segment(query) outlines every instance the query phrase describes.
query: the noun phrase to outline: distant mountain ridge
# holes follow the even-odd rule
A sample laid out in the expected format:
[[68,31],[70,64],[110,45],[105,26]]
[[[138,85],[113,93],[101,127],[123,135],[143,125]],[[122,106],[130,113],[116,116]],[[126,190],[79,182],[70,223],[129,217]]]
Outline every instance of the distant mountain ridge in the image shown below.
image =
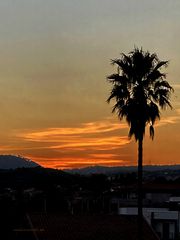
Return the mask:
[[19,156],[11,155],[0,155],[0,169],[8,169],[25,168],[29,168],[36,167],[40,166],[40,165],[34,162],[29,159]]
[[[104,174],[108,175],[121,173],[136,172],[137,170],[137,166],[127,166],[111,167],[103,166],[97,165],[99,166],[93,166],[82,168],[71,169],[63,170],[69,173],[84,175],[97,174]],[[145,171],[151,172],[160,171],[175,171],[180,170],[180,165],[147,165],[143,167],[144,172]]]

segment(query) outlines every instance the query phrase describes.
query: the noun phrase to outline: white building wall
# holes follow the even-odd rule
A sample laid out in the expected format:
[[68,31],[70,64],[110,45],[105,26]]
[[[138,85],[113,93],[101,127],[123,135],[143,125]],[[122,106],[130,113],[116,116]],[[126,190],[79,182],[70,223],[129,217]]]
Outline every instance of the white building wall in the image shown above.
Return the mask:
[[[163,232],[163,221],[165,221],[169,222],[169,239],[173,239],[175,238],[176,224],[177,223],[179,224],[178,231],[180,234],[180,213],[177,211],[171,211],[167,208],[143,208],[143,214],[147,222],[151,225],[152,212],[154,220],[156,220],[155,230],[158,234],[162,236]],[[134,207],[125,208],[125,207],[123,208],[119,208],[119,210],[118,214],[123,215],[137,215],[138,213],[138,209]],[[159,223],[158,221],[159,219]]]
[[[174,220],[178,220],[179,219],[179,215],[178,211],[171,211],[167,208],[143,208],[143,214],[146,219],[150,224],[151,220],[151,216],[153,212],[154,214],[154,219]],[[118,214],[121,215],[136,215],[138,214],[138,210],[137,207],[123,207],[118,209]],[[180,221],[179,222],[180,224]]]

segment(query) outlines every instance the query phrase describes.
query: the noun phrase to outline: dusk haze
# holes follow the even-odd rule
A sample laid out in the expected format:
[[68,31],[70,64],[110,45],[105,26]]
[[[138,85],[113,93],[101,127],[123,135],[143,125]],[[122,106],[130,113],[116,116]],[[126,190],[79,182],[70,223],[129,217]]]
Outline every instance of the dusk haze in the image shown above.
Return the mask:
[[112,166],[124,166],[137,165],[137,151],[136,140],[128,138],[129,127],[125,121],[119,121],[117,115],[111,114],[113,103],[107,104],[107,98],[111,91],[111,87],[106,77],[118,69],[111,64],[111,60],[119,58],[121,53],[127,54],[137,47],[151,53],[156,53],[161,61],[169,60],[167,68],[163,68],[167,80],[174,90],[170,100],[172,107],[160,112],[161,121],[157,120],[154,125],[155,133],[154,141],[150,140],[148,128],[145,135],[143,165],[173,165],[180,164],[180,79],[180,46],[179,42],[180,36],[180,0],[170,0],[141,0],[137,1],[131,0],[50,0],[8,0],[0,2],[0,82],[1,86],[0,91],[1,100],[0,105],[1,112],[0,123],[0,155],[20,155],[31,160],[44,167],[61,169],[78,168],[95,165]]

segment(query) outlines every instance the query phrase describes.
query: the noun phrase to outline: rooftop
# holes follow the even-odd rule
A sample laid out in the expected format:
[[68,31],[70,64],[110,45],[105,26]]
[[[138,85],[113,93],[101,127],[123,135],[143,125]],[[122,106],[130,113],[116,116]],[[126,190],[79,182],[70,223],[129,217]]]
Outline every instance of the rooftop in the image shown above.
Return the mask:
[[[137,216],[125,216],[103,215],[77,215],[71,215],[47,214],[49,215],[35,213],[37,214],[29,214],[28,216],[31,228],[34,232],[34,239],[45,240],[93,240],[120,240],[128,240],[130,239],[137,240]],[[152,230],[146,222],[144,222],[143,233],[144,231],[144,240],[158,240],[157,236],[156,236]]]

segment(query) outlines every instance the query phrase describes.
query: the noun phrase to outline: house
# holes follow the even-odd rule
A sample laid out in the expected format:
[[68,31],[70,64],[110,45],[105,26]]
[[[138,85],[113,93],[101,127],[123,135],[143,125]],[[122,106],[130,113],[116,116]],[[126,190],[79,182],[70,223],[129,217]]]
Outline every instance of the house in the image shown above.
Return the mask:
[[148,183],[143,185],[144,199],[147,202],[152,205],[152,204],[154,205],[163,204],[167,202],[173,196],[180,196],[180,184],[170,183],[163,184],[163,183]]
[[[171,183],[167,184],[145,183],[147,184],[143,184],[143,206],[148,207],[166,207],[175,206],[179,206],[180,208],[180,184],[175,184]],[[119,208],[122,207],[136,207],[137,205],[137,186],[135,183],[134,185],[122,186],[117,187],[112,189],[111,190],[104,193],[104,199],[106,199],[109,203],[109,212],[113,213],[117,213]]]
[[[148,207],[150,208],[143,208],[143,215],[147,222],[150,224],[161,240],[173,240],[177,239],[180,235],[180,222],[179,211],[172,211],[167,208],[152,208]],[[119,215],[128,215],[133,216],[131,215],[137,216],[138,212],[138,211],[137,207],[121,207],[123,208],[119,208]]]

